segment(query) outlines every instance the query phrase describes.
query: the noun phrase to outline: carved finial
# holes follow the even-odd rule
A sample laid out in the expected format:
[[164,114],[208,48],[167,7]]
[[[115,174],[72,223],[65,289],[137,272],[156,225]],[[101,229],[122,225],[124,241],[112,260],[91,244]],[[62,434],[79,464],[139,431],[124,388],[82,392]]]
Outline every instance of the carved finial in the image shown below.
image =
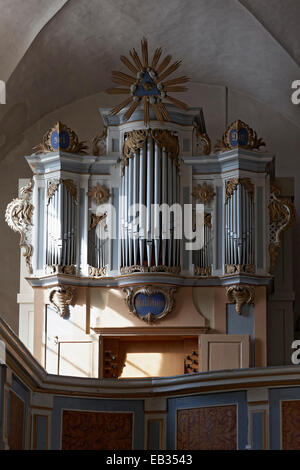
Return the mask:
[[84,154],[88,153],[85,151],[88,147],[85,145],[86,141],[79,142],[78,135],[64,124],[58,121],[52,128],[47,131],[43,138],[43,142],[37,146],[33,148],[36,154],[43,153],[47,153],[51,152],[60,151],[71,153],[78,153]]
[[255,289],[253,286],[245,285],[231,285],[233,286],[226,287],[226,292],[229,303],[234,303],[236,306],[236,311],[240,316],[242,307],[245,304],[249,304],[254,303],[254,299]]
[[229,150],[237,148],[241,148],[253,150],[257,150],[262,146],[266,145],[264,141],[260,138],[258,138],[256,132],[247,125],[247,124],[240,120],[236,120],[229,126],[223,135],[221,140],[216,141],[215,150],[223,152]]

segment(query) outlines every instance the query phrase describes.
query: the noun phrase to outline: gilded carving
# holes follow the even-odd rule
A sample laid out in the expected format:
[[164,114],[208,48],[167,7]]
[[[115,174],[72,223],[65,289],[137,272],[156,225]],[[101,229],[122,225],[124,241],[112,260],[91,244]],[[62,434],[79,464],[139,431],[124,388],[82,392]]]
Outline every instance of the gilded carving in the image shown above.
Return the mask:
[[270,201],[268,206],[270,219],[269,232],[269,260],[270,258],[269,272],[273,274],[276,260],[281,241],[281,234],[289,228],[293,223],[295,219],[295,208],[291,201],[287,198],[280,197],[280,189],[275,186],[272,182],[270,188]]
[[88,147],[85,145],[87,141],[79,142],[77,134],[61,122],[57,122],[52,128],[47,131],[43,138],[43,142],[37,146],[32,149],[35,150],[35,154],[54,152],[59,150],[70,153],[76,153],[84,154],[88,153],[85,151]]
[[109,189],[106,186],[98,184],[97,185],[89,189],[88,193],[86,194],[98,205],[99,205],[108,201],[111,196]]
[[107,271],[107,267],[106,266],[98,268],[91,266],[89,266],[89,277],[101,277],[106,276]]
[[214,189],[212,185],[208,185],[205,181],[203,184],[199,184],[194,187],[192,194],[193,197],[198,200],[203,204],[208,203],[213,200],[213,199],[215,195]]
[[[132,287],[126,287],[122,290],[126,293],[125,301],[130,311],[136,316],[144,321],[148,323],[164,318],[167,314],[171,312],[173,308],[175,303],[174,298],[174,293],[176,292],[176,288],[166,288],[164,289],[159,287],[145,286],[143,287],[134,288]],[[145,315],[140,315],[136,309],[135,304],[135,297],[139,294],[145,294],[146,296],[150,296],[157,293],[161,293],[165,298],[165,307],[163,311],[159,314],[155,315],[150,312]]]
[[229,126],[223,135],[221,140],[216,141],[215,150],[223,152],[229,150],[237,148],[241,148],[253,150],[258,150],[262,146],[266,145],[262,139],[257,137],[257,133],[252,129],[245,123],[240,120],[236,120]]
[[204,267],[194,266],[194,275],[197,276],[202,276],[202,277],[206,276],[211,276],[211,266]]
[[247,273],[254,273],[255,271],[255,265],[249,264],[226,264],[225,267],[225,273],[228,274]]
[[62,318],[69,317],[70,312],[69,311],[69,306],[72,302],[74,298],[75,288],[63,286],[54,288],[50,291],[49,296],[49,301],[50,303],[60,315]]
[[30,274],[33,272],[32,268],[31,259],[33,251],[33,247],[31,243],[31,233],[30,228],[32,225],[32,219],[34,207],[30,201],[34,183],[32,179],[28,184],[20,190],[20,198],[16,198],[8,204],[5,215],[5,219],[10,228],[14,231],[20,233],[20,247],[25,249],[23,255],[25,258],[27,267]]
[[205,226],[210,229],[212,228],[212,214],[210,213],[205,213],[204,218],[204,226]]
[[177,274],[181,272],[181,267],[179,266],[168,266],[162,265],[147,267],[149,266],[133,265],[131,266],[125,266],[120,268],[121,275],[122,274],[130,274],[136,272],[165,272],[173,274]]
[[[101,223],[105,221],[107,216],[107,213],[102,214],[98,215],[93,213],[91,215],[91,221],[90,225],[89,230],[91,230],[96,227],[97,227],[98,224]],[[106,229],[106,224],[105,227]]]
[[230,180],[226,181],[226,190],[225,188],[226,196],[226,200],[230,197],[237,188],[238,185],[241,184],[253,198],[254,194],[254,186],[250,179],[251,178],[231,178]]
[[50,200],[53,196],[57,190],[60,184],[63,184],[75,200],[77,199],[77,187],[73,180],[71,179],[57,179],[50,182],[49,183],[47,189],[47,204],[49,204]]
[[102,156],[106,154],[107,131],[107,128],[105,125],[101,134],[95,136],[92,142],[92,147],[93,155],[98,156]]
[[158,146],[166,151],[169,157],[172,158],[177,168],[179,167],[179,159],[178,161],[179,153],[179,145],[178,136],[174,132],[164,129],[153,129],[151,132],[152,137]]
[[240,315],[242,312],[242,306],[245,304],[249,304],[254,303],[255,288],[253,286],[245,285],[231,285],[233,286],[226,287],[226,291],[228,302],[236,305],[236,312]]
[[200,141],[202,145],[202,151],[204,155],[209,155],[211,152],[211,141],[207,133],[202,131],[200,124],[196,123],[193,123],[196,135],[196,136]]
[[76,273],[76,269],[75,265],[46,265],[45,270],[46,274],[64,274],[75,275]]
[[107,93],[117,95],[115,94],[127,95],[123,101],[112,109],[111,114],[115,115],[128,106],[128,108],[122,117],[124,121],[128,121],[138,106],[142,106],[144,111],[144,123],[148,126],[151,106],[158,121],[171,121],[168,112],[163,100],[169,101],[181,109],[189,109],[186,104],[170,95],[170,93],[179,92],[187,91],[187,87],[181,85],[189,80],[184,76],[164,80],[180,66],[181,61],[177,61],[170,65],[171,55],[167,56],[160,62],[162,52],[161,47],[155,50],[151,63],[148,56],[148,46],[146,38],[141,41],[142,61],[135,49],[130,51],[130,55],[133,62],[124,56],[121,56],[121,60],[126,67],[131,71],[131,75],[118,71],[112,71],[112,81],[122,86],[108,89]]

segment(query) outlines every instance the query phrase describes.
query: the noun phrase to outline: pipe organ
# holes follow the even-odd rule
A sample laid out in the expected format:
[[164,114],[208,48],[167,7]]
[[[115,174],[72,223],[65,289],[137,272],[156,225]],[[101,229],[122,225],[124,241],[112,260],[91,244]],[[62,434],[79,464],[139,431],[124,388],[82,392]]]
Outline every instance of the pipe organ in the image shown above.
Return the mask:
[[[35,338],[31,350],[48,371],[86,376],[119,377],[195,373],[194,369],[185,367],[185,358],[197,354],[197,371],[266,365],[267,355],[266,306],[273,283],[275,262],[283,231],[291,225],[294,215],[292,201],[281,197],[275,178],[275,161],[273,155],[258,150],[263,143],[245,123],[236,121],[226,130],[214,153],[209,153],[210,146],[202,109],[178,110],[171,104],[165,107],[170,121],[159,122],[153,109],[148,109],[148,122],[139,106],[128,116],[128,107],[116,115],[108,109],[100,109],[105,128],[94,141],[92,154],[86,154],[86,146],[65,124],[59,123],[50,129],[36,152],[26,158],[34,176],[7,208],[6,219],[10,226],[21,235],[21,246],[24,253],[21,269],[33,291],[34,321],[28,328],[34,328]],[[203,230],[203,244],[192,251],[188,249],[189,239],[184,229],[186,213],[190,210],[193,215],[192,222],[194,230]],[[203,223],[200,229],[195,226],[196,209],[200,203],[203,210]],[[80,367],[74,347],[79,348],[86,362]],[[146,355],[159,353],[161,358],[146,362]],[[181,218],[182,232],[178,231],[178,213]],[[114,356],[113,367],[105,358]],[[43,331],[47,331],[46,341],[42,342]]]

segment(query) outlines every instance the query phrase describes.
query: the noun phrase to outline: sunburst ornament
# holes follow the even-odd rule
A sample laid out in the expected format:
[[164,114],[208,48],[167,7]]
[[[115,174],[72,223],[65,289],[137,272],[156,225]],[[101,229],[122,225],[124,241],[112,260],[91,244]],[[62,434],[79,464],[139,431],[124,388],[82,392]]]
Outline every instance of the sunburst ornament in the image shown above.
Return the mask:
[[144,111],[144,121],[146,126],[149,122],[149,113],[151,105],[158,121],[171,121],[168,112],[162,100],[166,100],[179,108],[186,110],[188,107],[185,103],[171,96],[170,93],[187,91],[187,87],[181,85],[190,79],[184,76],[166,80],[167,77],[179,68],[181,61],[176,61],[170,65],[172,55],[168,55],[160,61],[162,53],[162,49],[158,47],[155,51],[151,62],[148,56],[148,44],[145,38],[141,41],[141,47],[142,57],[141,60],[136,50],[132,49],[129,53],[132,61],[124,56],[119,56],[122,62],[134,75],[129,75],[125,73],[117,71],[112,71],[112,81],[124,87],[109,88],[106,93],[113,94],[124,94],[130,96],[112,109],[111,114],[114,115],[118,113],[127,106],[130,106],[124,115],[125,122],[129,119],[137,107],[142,104]]

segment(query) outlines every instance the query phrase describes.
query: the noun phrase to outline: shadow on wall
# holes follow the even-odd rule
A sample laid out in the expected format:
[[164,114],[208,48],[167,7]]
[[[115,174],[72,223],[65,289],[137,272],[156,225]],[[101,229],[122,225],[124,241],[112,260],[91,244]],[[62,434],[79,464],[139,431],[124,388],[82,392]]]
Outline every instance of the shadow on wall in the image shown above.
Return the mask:
[[17,145],[21,144],[24,138],[23,131],[26,127],[27,118],[28,114],[27,105],[24,103],[19,103],[12,106],[3,116],[0,122],[0,161],[4,159],[7,154]]

